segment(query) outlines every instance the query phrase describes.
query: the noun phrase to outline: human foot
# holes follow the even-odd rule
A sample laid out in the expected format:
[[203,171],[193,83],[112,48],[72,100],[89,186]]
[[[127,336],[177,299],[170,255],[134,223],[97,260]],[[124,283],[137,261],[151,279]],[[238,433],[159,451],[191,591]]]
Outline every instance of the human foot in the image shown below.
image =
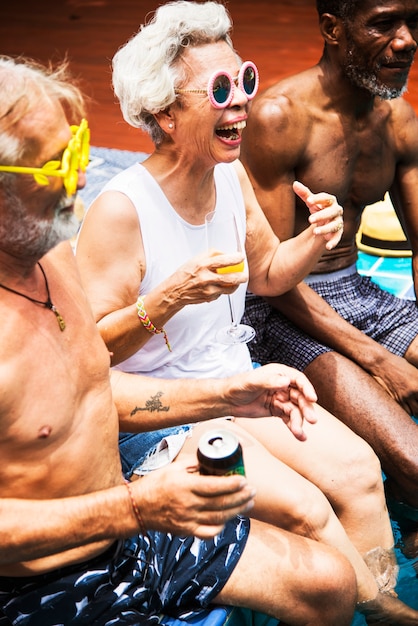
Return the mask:
[[357,604],[357,610],[365,616],[367,624],[387,624],[393,626],[418,626],[418,611],[407,605],[397,597],[379,592],[375,599],[363,602]]

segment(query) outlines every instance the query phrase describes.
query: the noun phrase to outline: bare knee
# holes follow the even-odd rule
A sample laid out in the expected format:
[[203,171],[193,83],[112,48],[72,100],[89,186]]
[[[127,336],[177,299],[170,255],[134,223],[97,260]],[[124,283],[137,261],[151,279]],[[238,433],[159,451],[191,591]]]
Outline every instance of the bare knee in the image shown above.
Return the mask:
[[[383,494],[383,488],[381,464],[377,456],[370,446],[362,440],[360,450],[355,459],[354,464],[350,466],[350,470],[353,474],[352,478],[356,481],[357,485],[366,493],[375,493],[377,492]],[[350,472],[346,479],[351,480]]]
[[344,466],[337,476],[333,477],[333,491],[342,494],[346,500],[348,498],[352,502],[351,498],[355,498],[356,503],[361,498],[377,498],[384,501],[384,494],[381,465],[377,456],[370,446],[364,440],[358,439],[357,444],[350,452],[348,449],[344,462]]
[[322,555],[317,559],[312,573],[315,583],[309,603],[313,614],[310,623],[331,626],[346,624],[351,624],[357,600],[357,581],[353,568],[346,558],[336,551],[332,551],[326,556]]
[[[281,623],[329,626],[349,626],[352,622],[357,600],[357,583],[354,571],[348,560],[337,551],[320,546],[314,554],[310,550],[309,559],[310,557],[309,573],[292,588],[293,594],[291,601],[285,605],[280,617]],[[299,609],[295,613],[295,603]]]
[[316,540],[321,541],[334,513],[330,504],[321,491],[311,484],[307,484],[305,488],[289,495],[285,510],[282,516],[285,515],[285,519],[276,520],[276,524],[296,534]]
[[[287,624],[311,626],[350,626],[353,616],[357,599],[357,583],[354,571],[348,561],[338,550],[261,522],[253,520],[247,543],[238,564],[227,583],[217,598],[217,602],[241,605],[267,613]],[[264,585],[249,585],[249,579],[255,580],[262,579]]]

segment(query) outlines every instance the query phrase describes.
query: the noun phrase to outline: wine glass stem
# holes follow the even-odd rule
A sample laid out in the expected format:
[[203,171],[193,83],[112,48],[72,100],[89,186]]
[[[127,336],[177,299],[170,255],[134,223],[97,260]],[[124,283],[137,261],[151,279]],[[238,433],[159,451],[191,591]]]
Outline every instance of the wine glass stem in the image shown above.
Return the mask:
[[237,328],[237,321],[236,323],[234,312],[232,303],[232,299],[230,295],[228,295],[228,299],[230,311],[232,325],[231,327],[231,331],[236,330]]

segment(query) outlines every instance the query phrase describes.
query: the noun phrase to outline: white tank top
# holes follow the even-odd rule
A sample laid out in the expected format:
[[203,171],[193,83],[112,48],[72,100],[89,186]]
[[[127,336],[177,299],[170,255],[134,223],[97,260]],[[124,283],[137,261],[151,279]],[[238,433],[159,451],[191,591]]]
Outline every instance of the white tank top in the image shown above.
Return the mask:
[[[134,355],[118,365],[116,369],[163,378],[198,377],[224,377],[252,369],[251,358],[246,344],[228,346],[220,343],[214,337],[218,329],[229,324],[231,320],[227,296],[223,295],[214,302],[208,303],[187,305],[164,325],[172,350],[168,351],[162,334],[155,335]],[[159,185],[142,164],[136,164],[117,175],[104,187],[103,191],[115,190],[124,193],[136,208],[140,225],[146,260],[146,273],[140,286],[139,295],[145,295],[192,257],[206,250],[205,225],[193,226],[178,215],[169,202]],[[230,208],[235,214],[242,243],[244,244],[246,227],[246,213],[238,177],[232,165],[220,164],[215,167],[216,201],[216,212]],[[241,319],[244,311],[247,283],[241,285],[232,296],[237,319]]]

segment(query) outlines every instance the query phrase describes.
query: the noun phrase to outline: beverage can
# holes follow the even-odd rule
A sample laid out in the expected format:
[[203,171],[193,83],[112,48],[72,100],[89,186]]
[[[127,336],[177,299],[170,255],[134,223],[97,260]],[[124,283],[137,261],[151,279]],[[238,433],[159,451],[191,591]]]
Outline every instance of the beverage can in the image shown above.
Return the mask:
[[201,474],[210,475],[227,475],[236,474],[245,475],[245,470],[243,461],[242,448],[235,434],[225,429],[217,429],[206,432],[199,440],[197,455]]

